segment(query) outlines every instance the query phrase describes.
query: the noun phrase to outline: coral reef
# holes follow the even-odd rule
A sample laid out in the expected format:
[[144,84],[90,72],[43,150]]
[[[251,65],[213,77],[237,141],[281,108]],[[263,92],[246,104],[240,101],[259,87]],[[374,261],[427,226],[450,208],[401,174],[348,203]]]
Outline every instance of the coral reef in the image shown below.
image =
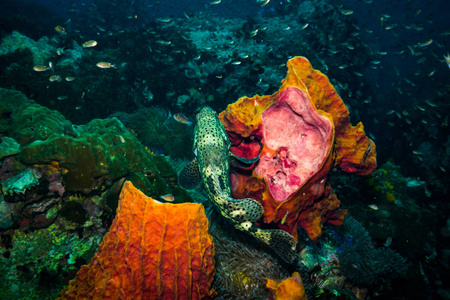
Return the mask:
[[[70,274],[91,258],[95,251],[86,251],[81,262],[76,258],[79,252],[75,238],[79,238],[81,242],[92,240],[101,240],[113,220],[121,188],[125,180],[130,180],[147,194],[162,201],[162,196],[170,196],[167,201],[175,203],[189,202],[193,199],[176,184],[176,174],[165,157],[151,152],[116,118],[93,120],[85,125],[73,125],[58,112],[39,105],[25,97],[22,93],[12,90],[0,89],[0,129],[2,142],[0,146],[1,159],[0,172],[0,227],[1,231],[0,244],[3,250],[2,266],[11,266],[11,276],[19,283],[29,281],[28,287],[13,285],[11,292],[18,300],[24,292],[35,295],[37,299],[54,299],[54,288],[59,290],[75,274]],[[38,248],[32,245],[34,239],[42,238],[42,243],[46,244],[46,230],[51,230],[52,235],[59,237],[54,248],[51,243],[46,249],[58,254],[57,243],[63,237],[67,237],[66,243],[73,246],[72,258],[64,253],[58,259],[52,260],[52,271],[43,264],[43,269],[28,266],[31,262],[22,263],[15,255],[26,243],[30,242],[29,257],[39,258]],[[55,278],[55,287],[47,287],[47,295],[39,284],[44,277]],[[54,269],[59,270],[61,274],[55,274]]]
[[304,266],[309,272],[316,290],[314,294],[327,293],[337,295],[348,295],[362,300],[368,295],[372,295],[388,289],[392,280],[404,276],[408,267],[407,260],[386,245],[377,248],[369,234],[353,216],[347,215],[341,227],[325,226],[323,238],[317,243],[308,241],[300,254],[299,264]]
[[[418,254],[425,256],[431,255],[435,246],[435,235],[422,225],[431,222],[432,215],[429,206],[432,196],[427,183],[416,177],[407,177],[402,174],[402,168],[392,161],[383,164],[367,178],[361,178],[338,175],[331,178],[332,184],[338,187],[336,191],[340,196],[353,216],[358,219],[369,232],[374,241],[381,244],[391,237],[394,245],[405,256],[409,258],[417,257]],[[428,245],[426,250],[422,247],[424,243]],[[403,224],[409,224],[406,228]]]
[[[9,45],[4,44],[4,55],[0,55],[0,65],[4,64],[6,72],[0,76],[6,87],[14,87],[33,96],[38,103],[61,112],[74,123],[84,123],[93,118],[104,118],[117,111],[132,112],[149,104],[167,107],[173,111],[177,109],[189,114],[195,113],[200,107],[208,105],[219,111],[224,104],[240,96],[255,92],[266,94],[274,89],[286,71],[281,67],[285,62],[285,58],[294,55],[297,49],[302,49],[302,54],[310,58],[315,65],[331,73],[333,78],[343,77],[345,82],[355,81],[360,78],[348,69],[338,69],[339,65],[352,65],[357,71],[356,62],[366,63],[368,57],[375,59],[375,54],[355,36],[350,35],[348,31],[335,32],[333,41],[324,36],[317,36],[310,28],[303,30],[304,26],[314,19],[320,21],[321,11],[339,18],[339,11],[333,4],[308,1],[303,5],[289,11],[289,15],[266,14],[262,10],[250,18],[246,16],[234,17],[232,22],[223,16],[199,11],[187,18],[173,17],[168,23],[158,22],[150,18],[143,23],[138,22],[121,30],[110,29],[110,35],[99,34],[95,37],[99,45],[94,49],[81,47],[80,32],[89,37],[93,32],[86,32],[82,25],[86,22],[75,17],[63,36],[46,26],[46,31],[37,31],[36,26],[20,32],[26,46],[35,42],[23,35],[32,31],[36,40],[45,34],[49,37],[39,41],[43,52],[53,49],[50,56],[55,72],[62,76],[74,76],[77,80],[48,85],[48,72],[29,72],[33,67],[34,50],[30,47],[11,53]],[[113,71],[97,70],[94,63],[107,59],[115,61],[120,68]],[[344,21],[350,26],[355,20],[336,18],[323,25],[329,32]],[[335,55],[337,51],[349,51],[341,43],[342,39],[351,44],[355,49],[351,58],[346,55]],[[342,93],[352,93],[348,85],[338,84]],[[317,48],[333,55],[317,56]],[[95,8],[95,15],[103,15],[105,11]],[[119,48],[113,40],[122,40]],[[158,72],[149,71],[157,66]],[[68,97],[63,100],[57,100],[62,96]],[[109,24],[100,24],[102,29]],[[149,43],[142,44],[142,38]],[[150,51],[151,55],[142,60]],[[30,26],[17,21],[25,27]],[[356,95],[356,86],[352,91]],[[49,63],[49,58],[42,63]],[[11,39],[11,34],[5,37]]]
[[131,182],[125,182],[120,197],[120,201],[116,217],[108,233],[104,238],[96,254],[89,265],[83,266],[79,271],[76,278],[70,282],[69,286],[60,293],[59,299],[97,298],[112,299],[119,297],[128,299],[135,298],[172,299],[200,299],[214,295],[211,286],[214,275],[214,246],[212,238],[208,233],[208,221],[201,205],[192,203],[175,205],[171,204],[161,204],[146,196],[134,187]]
[[[440,256],[439,245],[439,239],[446,240],[434,228],[439,228],[440,223],[439,219],[440,213],[435,215],[432,211],[437,202],[433,198],[429,183],[421,180],[417,177],[408,177],[403,174],[404,169],[392,161],[383,164],[375,171],[367,177],[351,177],[341,174],[331,177],[332,185],[337,187],[336,191],[352,216],[360,222],[370,235],[372,245],[388,247],[395,251],[408,260],[408,282],[418,285],[428,282],[441,282],[443,277],[436,274],[445,267],[442,263],[446,258]],[[407,297],[414,297],[415,293],[411,292]],[[395,280],[396,284],[403,280]],[[430,289],[433,284],[427,285]],[[444,213],[443,217],[449,215]]]
[[167,181],[176,176],[174,172],[164,178],[159,174],[168,173],[171,168],[169,164],[162,164],[163,168],[159,170],[153,161],[158,160],[157,156],[149,152],[129,130],[116,118],[104,119],[95,119],[85,125],[74,125],[58,112],[39,105],[28,99],[18,92],[1,89],[0,94],[2,112],[0,121],[5,123],[3,134],[17,141],[21,147],[20,151],[9,150],[8,155],[19,154],[15,160],[27,166],[49,168],[63,177],[65,192],[81,192],[88,194],[95,190],[99,192],[103,191],[115,181],[134,173],[141,173],[145,175],[145,184],[150,196],[157,198],[161,195],[172,193]]
[[355,126],[350,125],[348,110],[339,96],[324,74],[312,68],[308,60],[302,57],[296,57],[288,61],[288,73],[278,93],[268,96],[243,97],[229,106],[219,116],[224,125],[232,145],[230,151],[240,157],[253,158],[260,154],[260,160],[254,165],[244,168],[237,166],[231,175],[232,193],[235,198],[243,198],[250,197],[258,200],[264,207],[263,221],[258,225],[263,228],[279,227],[297,237],[297,226],[302,227],[313,241],[320,237],[323,223],[341,224],[347,211],[337,209],[340,203],[330,186],[326,181],[328,173],[334,168],[350,173],[365,175],[371,173],[376,167],[376,155],[374,143],[366,137],[361,122]]
[[[94,118],[106,118],[119,110],[129,114],[151,105],[192,116],[206,104],[218,112],[243,95],[269,95],[278,90],[280,80],[286,73],[286,59],[299,55],[307,56],[314,68],[326,74],[348,108],[353,124],[363,120],[366,135],[376,142],[377,159],[382,168],[367,177],[349,176],[342,172],[328,172],[326,179],[330,200],[317,205],[325,195],[314,200],[311,210],[333,211],[338,203],[360,222],[369,233],[374,247],[386,245],[408,259],[408,282],[395,279],[390,296],[375,285],[368,289],[369,298],[450,298],[450,253],[448,240],[450,233],[450,175],[450,146],[448,66],[446,62],[449,32],[441,1],[397,1],[393,7],[391,1],[235,1],[121,1],[117,0],[73,1],[1,1],[0,32],[0,86],[22,92],[51,111],[30,104],[23,119],[20,110],[15,116],[19,121],[12,121],[12,110],[21,106],[23,95],[14,91],[7,91],[21,96],[11,97],[10,106],[4,103],[10,97],[0,90],[0,158],[0,190],[11,190],[16,184],[7,178],[27,179],[20,174],[34,174],[38,176],[22,192],[0,195],[0,245],[12,250],[13,235],[22,230],[29,235],[51,224],[83,237],[102,234],[111,225],[123,180],[131,180],[135,186],[156,199],[168,194],[181,203],[187,198],[185,191],[172,182],[172,172],[151,158],[158,170],[129,172],[126,176],[111,180],[99,177],[93,188],[78,192],[65,185],[65,171],[56,161],[26,165],[19,160],[17,140],[11,132],[25,123],[45,142],[53,132],[77,138],[72,124],[86,124]],[[271,186],[255,177],[247,187],[260,194],[274,192],[278,199],[286,198],[296,186],[291,156],[280,150],[275,158],[280,164],[268,168],[274,182]],[[157,125],[169,139],[156,145],[149,142],[153,137],[134,130],[137,136],[151,151],[177,157],[191,156],[188,138],[165,131],[165,115]],[[329,229],[324,218],[306,211],[299,233],[299,247],[303,242],[303,227],[315,236],[324,221],[324,236]],[[297,225],[281,207],[273,222],[259,224],[263,227],[282,227],[289,223]],[[237,166],[233,174],[241,185],[254,166]],[[246,142],[250,156],[263,149],[250,137]],[[326,285],[345,277],[331,276],[338,264],[330,263]],[[95,66],[100,61],[112,62],[118,69],[100,69]],[[43,277],[28,272],[23,282],[35,287],[33,279]],[[33,65],[40,64],[49,66],[53,67],[45,72],[34,72]],[[69,122],[59,123],[52,110],[58,110]],[[81,47],[90,38],[99,42],[95,48]],[[353,167],[352,161],[341,160],[343,166]],[[61,81],[50,82],[49,77],[61,76]],[[373,10],[383,7],[374,20]],[[286,192],[279,188],[286,178]],[[152,125],[150,113],[144,125]],[[305,287],[309,277],[301,274]],[[331,293],[319,298],[334,298]],[[195,201],[202,196],[199,189]],[[21,141],[23,148],[30,142]],[[6,264],[11,262],[5,253]],[[27,295],[38,295],[31,290]]]
[[75,233],[61,232],[55,224],[47,228],[37,230],[26,234],[22,232],[18,231],[11,240],[12,248],[1,250],[0,261],[0,271],[4,276],[0,283],[0,298],[5,299],[55,299],[58,294],[66,284],[65,280],[67,276],[71,276],[94,255],[100,240],[95,237],[83,238],[78,237]]
[[35,65],[47,65],[49,59],[55,54],[56,48],[50,44],[49,38],[45,36],[37,41],[25,36],[18,32],[14,31],[9,35],[3,38],[0,44],[0,55],[6,55],[14,52],[20,50],[29,49],[33,55],[33,61]]

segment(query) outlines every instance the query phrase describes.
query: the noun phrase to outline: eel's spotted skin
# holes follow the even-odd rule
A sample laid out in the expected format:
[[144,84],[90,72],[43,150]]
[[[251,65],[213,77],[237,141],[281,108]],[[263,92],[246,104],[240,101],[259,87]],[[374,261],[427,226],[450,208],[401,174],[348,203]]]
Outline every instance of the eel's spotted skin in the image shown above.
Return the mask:
[[[279,256],[288,263],[292,263],[296,256],[296,241],[292,236],[283,230],[275,229],[264,230],[257,227],[252,223],[262,218],[263,208],[256,200],[250,198],[240,199],[233,199],[231,195],[230,182],[230,153],[229,155],[230,142],[227,136],[224,128],[215,111],[208,107],[204,107],[197,116],[197,124],[195,128],[194,148],[197,158],[180,173],[179,184],[187,188],[193,188],[200,177],[208,193],[209,198],[222,215],[236,228],[249,234],[266,244],[276,251]],[[200,173],[200,176],[196,175],[196,171]]]

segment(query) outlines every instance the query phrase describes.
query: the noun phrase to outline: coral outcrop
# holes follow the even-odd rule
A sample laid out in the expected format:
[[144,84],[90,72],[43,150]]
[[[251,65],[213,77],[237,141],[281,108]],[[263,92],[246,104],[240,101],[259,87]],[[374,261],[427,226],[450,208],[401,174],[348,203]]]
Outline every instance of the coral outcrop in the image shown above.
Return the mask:
[[[1,131],[4,136],[0,145],[0,154],[4,156],[0,170],[1,186],[9,210],[15,211],[11,219],[18,223],[21,229],[46,227],[55,220],[56,214],[51,214],[51,218],[46,218],[48,209],[59,207],[58,211],[69,212],[59,215],[81,224],[85,221],[84,217],[74,217],[74,205],[78,208],[79,216],[84,216],[89,209],[83,209],[86,199],[69,199],[76,193],[93,196],[108,193],[95,206],[106,204],[114,211],[117,206],[118,195],[124,179],[130,180],[146,194],[157,199],[164,195],[174,195],[177,203],[191,201],[190,195],[176,185],[176,174],[165,157],[152,154],[117,118],[95,119],[85,125],[74,125],[57,111],[49,109],[25,98],[20,92],[0,89],[0,124],[4,124]],[[33,216],[30,223],[27,216]]]
[[20,154],[21,161],[27,164],[47,164],[53,161],[58,161],[59,166],[67,171],[64,175],[66,189],[74,191],[88,191],[100,185],[106,180],[116,180],[134,171],[141,171],[154,172],[156,177],[156,167],[152,161],[151,156],[132,134],[116,119],[97,119],[93,120],[85,126],[76,127],[74,136],[62,134],[55,134],[43,141],[36,141],[23,148]]
[[351,126],[347,108],[326,76],[312,67],[307,59],[302,57],[295,57],[287,62],[288,73],[277,93],[267,96],[244,97],[229,106],[219,116],[224,125],[232,145],[230,150],[239,157],[253,158],[260,154],[259,161],[249,166],[236,166],[231,175],[232,193],[235,198],[251,197],[259,201],[264,207],[263,219],[258,225],[262,228],[280,228],[297,237],[297,226],[302,227],[313,241],[320,237],[323,223],[342,224],[346,211],[338,209],[340,203],[326,179],[330,171],[335,168],[350,173],[366,176],[376,168],[376,155],[374,143],[365,135],[362,123]]
[[14,31],[9,35],[4,37],[0,42],[0,55],[5,55],[20,50],[29,49],[33,55],[34,64],[46,65],[48,60],[53,57],[56,50],[55,46],[52,46],[49,38],[45,36],[36,41],[28,37],[27,37],[16,31]]
[[80,269],[75,279],[71,281],[68,287],[60,293],[59,299],[199,299],[210,297],[215,293],[210,287],[214,276],[214,247],[212,238],[208,233],[208,222],[203,206],[194,203],[178,204],[161,204],[146,196],[134,187],[131,182],[126,182],[122,190],[117,214],[108,234],[104,238],[96,254],[89,264]]
[[40,105],[30,100],[29,102],[22,104],[19,109],[14,109],[11,115],[11,121],[15,126],[11,127],[8,134],[15,138],[18,143],[22,146],[37,140],[44,140],[53,134],[74,134],[72,128],[72,123],[69,121],[59,112]]
[[[65,192],[81,192],[88,194],[96,190],[101,192],[115,181],[128,176],[140,177],[140,188],[150,196],[157,198],[161,195],[173,193],[174,186],[169,187],[171,178],[177,177],[169,164],[164,162],[166,158],[153,155],[117,118],[95,119],[84,125],[74,125],[56,110],[51,110],[28,99],[20,92],[0,88],[0,133],[4,135],[0,144],[0,154],[4,156],[18,154],[17,160],[28,166],[51,168],[63,177]],[[20,154],[18,145],[11,149],[12,142],[20,144]],[[184,195],[177,200],[190,198]]]

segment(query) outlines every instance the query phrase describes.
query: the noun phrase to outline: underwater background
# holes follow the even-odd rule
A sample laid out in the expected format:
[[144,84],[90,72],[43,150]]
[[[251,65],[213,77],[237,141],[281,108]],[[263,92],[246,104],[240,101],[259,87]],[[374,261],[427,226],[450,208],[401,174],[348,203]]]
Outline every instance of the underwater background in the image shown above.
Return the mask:
[[[326,0],[266,0],[156,1],[144,0],[40,1],[4,0],[0,2],[0,299],[38,299],[73,298],[61,292],[92,259],[115,222],[123,183],[129,181],[144,194],[163,203],[199,203],[204,206],[214,244],[215,272],[208,271],[212,280],[199,281],[206,290],[212,287],[216,291],[202,296],[223,299],[280,299],[269,279],[279,282],[292,277],[303,290],[305,299],[450,299],[450,98],[450,1]],[[254,139],[260,142],[260,152],[245,158],[259,158],[268,146],[256,130],[247,136],[238,130],[239,120],[253,121],[263,117],[289,80],[287,61],[291,73],[315,69],[297,85],[306,92],[318,113],[332,120],[336,141],[330,148],[327,170],[319,169],[316,181],[326,185],[318,197],[301,207],[295,220],[288,219],[292,209],[283,214],[264,205],[265,213],[258,226],[268,229],[280,228],[297,237],[298,258],[293,265],[285,262],[274,251],[233,227],[222,217],[202,186],[188,191],[178,184],[178,175],[195,156],[193,149],[196,116],[206,105],[217,111],[234,148],[237,138],[251,153]],[[239,189],[242,177],[252,182],[261,168],[252,161],[251,167],[233,166],[231,185],[234,198],[268,199],[268,190]],[[351,124],[363,123],[355,137],[346,128],[348,121],[336,121],[348,112]],[[339,149],[349,138],[358,145],[341,156]],[[329,94],[334,88],[347,108]],[[358,165],[344,165],[356,157],[363,161]],[[142,295],[150,300],[171,296]],[[179,298],[193,298],[180,291]],[[319,99],[331,99],[328,106]]]

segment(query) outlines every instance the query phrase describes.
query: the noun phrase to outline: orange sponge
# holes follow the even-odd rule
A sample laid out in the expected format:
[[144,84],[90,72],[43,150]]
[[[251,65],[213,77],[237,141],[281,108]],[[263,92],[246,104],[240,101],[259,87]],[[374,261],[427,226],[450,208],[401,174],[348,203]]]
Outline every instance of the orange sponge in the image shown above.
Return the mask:
[[298,272],[294,272],[291,277],[285,279],[278,282],[267,278],[266,281],[266,286],[269,290],[269,300],[307,300],[305,289],[301,278]]
[[211,287],[215,271],[214,266],[214,250],[213,239],[208,233],[208,220],[201,205],[192,203],[178,204],[162,204],[145,195],[134,187],[131,182],[125,182],[120,195],[120,200],[116,215],[109,232],[105,236],[96,254],[89,264],[82,267],[77,274],[76,278],[60,293],[58,299],[202,299],[212,297],[215,291]]

